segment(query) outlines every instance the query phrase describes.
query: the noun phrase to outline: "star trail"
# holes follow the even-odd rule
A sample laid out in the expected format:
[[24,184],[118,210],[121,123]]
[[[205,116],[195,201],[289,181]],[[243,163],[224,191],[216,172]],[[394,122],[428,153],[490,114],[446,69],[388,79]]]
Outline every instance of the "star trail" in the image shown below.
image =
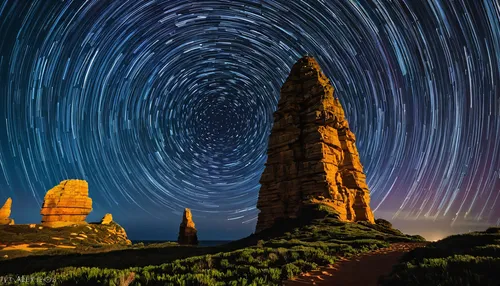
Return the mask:
[[403,220],[441,220],[452,225],[458,223],[500,225],[500,2],[496,0],[473,1],[347,0],[230,1],[216,0],[184,1],[27,1],[0,1],[0,202],[12,195],[14,202],[13,219],[22,201],[40,205],[47,190],[67,178],[87,179],[94,205],[114,213],[137,207],[144,221],[153,216],[177,222],[183,208],[190,207],[195,217],[204,217],[214,231],[229,223],[243,225],[238,229],[240,237],[253,232],[258,211],[255,207],[260,186],[258,182],[265,165],[267,143],[281,87],[292,65],[303,55],[313,55],[334,85],[354,133],[371,192],[374,215]]

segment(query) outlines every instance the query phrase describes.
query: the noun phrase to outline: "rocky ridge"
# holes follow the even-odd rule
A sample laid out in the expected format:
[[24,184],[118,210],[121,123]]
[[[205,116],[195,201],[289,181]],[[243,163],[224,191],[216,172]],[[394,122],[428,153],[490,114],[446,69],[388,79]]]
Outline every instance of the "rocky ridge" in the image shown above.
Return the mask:
[[98,245],[131,245],[131,241],[127,237],[125,230],[118,224],[112,222],[108,225],[104,225],[97,223],[84,224],[54,228],[41,225],[18,225],[4,226],[0,228],[0,250],[13,250],[36,251],[61,248],[62,249],[76,249],[84,247],[94,247]]

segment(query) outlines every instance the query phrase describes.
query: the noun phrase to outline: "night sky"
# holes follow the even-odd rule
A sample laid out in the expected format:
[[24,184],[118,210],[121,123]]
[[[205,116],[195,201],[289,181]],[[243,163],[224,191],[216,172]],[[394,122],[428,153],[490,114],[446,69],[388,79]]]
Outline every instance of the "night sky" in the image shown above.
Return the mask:
[[314,56],[334,85],[356,139],[370,189],[375,216],[389,219],[404,231],[424,234],[429,240],[447,234],[479,229],[500,223],[500,0],[415,1],[411,0],[209,1],[110,1],[2,0],[0,6],[0,205],[9,196],[13,198],[12,218],[18,223],[40,222],[39,212],[45,192],[66,178],[87,179],[94,204],[87,221],[97,221],[108,211],[125,228],[132,239],[176,239],[183,208],[192,208],[200,239],[236,239],[252,234],[256,224],[259,181],[266,159],[266,148],[280,89],[294,63],[305,54]]

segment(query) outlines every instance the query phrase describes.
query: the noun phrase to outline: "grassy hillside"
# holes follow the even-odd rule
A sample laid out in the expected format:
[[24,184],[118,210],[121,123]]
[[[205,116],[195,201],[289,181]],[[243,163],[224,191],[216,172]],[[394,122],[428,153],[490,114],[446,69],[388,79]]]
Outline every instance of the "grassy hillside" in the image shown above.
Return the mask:
[[[172,252],[184,258],[177,258],[173,255],[163,257],[163,264],[137,267],[131,267],[112,256],[106,257],[114,253],[101,254],[100,260],[107,262],[106,268],[88,267],[68,267],[51,271],[38,272],[33,275],[42,279],[48,277],[56,280],[58,285],[73,285],[77,283],[85,285],[119,285],[120,279],[124,279],[133,273],[134,279],[132,285],[280,285],[282,281],[320,266],[334,263],[338,256],[347,256],[388,246],[390,242],[407,241],[422,241],[422,237],[405,235],[394,229],[386,222],[380,219],[376,225],[361,223],[342,223],[326,211],[305,224],[303,221],[287,221],[274,228],[235,242],[222,246],[208,248],[200,247],[185,248],[177,247],[169,248],[181,250]],[[140,249],[134,251],[133,258],[136,263],[140,261],[153,263],[145,251]],[[0,265],[0,269],[9,264]],[[195,254],[196,250],[202,254]]]
[[393,272],[390,276],[383,279],[383,286],[416,285],[429,285],[452,286],[461,285],[476,286],[496,286],[500,285],[500,228],[490,228],[483,232],[474,232],[466,234],[451,236],[437,242],[431,244],[424,248],[416,249],[403,257],[403,262],[395,267]]
[[127,248],[131,243],[127,238],[124,229],[118,224],[112,222],[107,225],[103,225],[96,223],[70,226],[58,228],[52,228],[34,224],[30,225],[4,225],[0,226],[0,259],[20,257],[30,255],[85,253],[105,251]]

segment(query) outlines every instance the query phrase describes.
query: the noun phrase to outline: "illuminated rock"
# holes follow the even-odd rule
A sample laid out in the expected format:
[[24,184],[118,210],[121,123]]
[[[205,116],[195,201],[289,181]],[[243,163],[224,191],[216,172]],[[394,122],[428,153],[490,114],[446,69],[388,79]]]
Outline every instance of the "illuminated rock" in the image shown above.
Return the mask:
[[184,245],[196,245],[198,244],[197,233],[194,222],[193,221],[191,212],[189,208],[185,208],[183,216],[183,219],[180,226],[178,239],[178,243]]
[[370,201],[369,191],[358,152],[355,145],[355,135],[351,132],[342,107],[338,99],[333,97],[334,89],[314,58],[305,56],[294,65],[288,78],[282,87],[277,110],[274,114],[274,123],[269,140],[266,167],[260,180],[261,187],[257,206],[260,211],[256,232],[268,228],[281,219],[299,217],[303,206],[312,201],[327,205],[333,209],[342,221],[366,221],[374,223],[374,217],[369,205]]
[[88,194],[88,183],[83,180],[65,180],[47,192],[43,204],[41,211],[42,219],[42,225],[50,227],[61,227],[82,224],[86,224],[86,217],[92,210],[92,201]]
[[106,225],[110,224],[113,220],[112,214],[108,213],[101,219],[101,224]]
[[14,220],[10,218],[11,213],[12,199],[10,198],[8,198],[2,208],[0,208],[0,225],[12,225],[14,224]]

